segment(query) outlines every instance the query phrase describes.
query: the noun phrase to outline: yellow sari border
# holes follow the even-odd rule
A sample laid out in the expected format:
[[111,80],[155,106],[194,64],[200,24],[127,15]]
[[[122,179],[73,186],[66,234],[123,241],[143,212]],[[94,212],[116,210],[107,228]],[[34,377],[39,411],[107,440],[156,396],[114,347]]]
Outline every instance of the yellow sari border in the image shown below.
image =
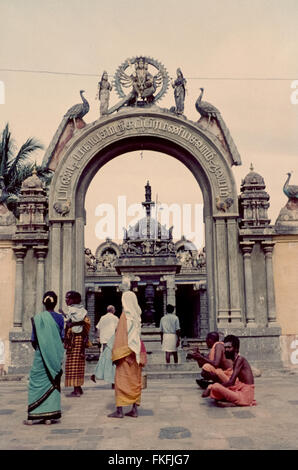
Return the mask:
[[132,352],[132,350],[126,345],[122,346],[118,346],[120,347],[113,349],[112,356],[112,361],[114,362],[125,357],[129,356]]

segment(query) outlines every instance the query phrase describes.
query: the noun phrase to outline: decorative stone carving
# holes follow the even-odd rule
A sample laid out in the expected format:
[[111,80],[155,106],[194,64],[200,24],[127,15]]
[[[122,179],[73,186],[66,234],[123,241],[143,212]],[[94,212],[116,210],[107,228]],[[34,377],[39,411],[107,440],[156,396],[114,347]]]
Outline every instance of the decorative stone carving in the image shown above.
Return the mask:
[[98,84],[98,96],[97,94],[96,99],[98,98],[100,102],[100,114],[101,116],[107,114],[109,104],[110,92],[112,90],[112,86],[109,82],[108,79],[108,75],[106,71],[104,71],[101,78],[100,82]]
[[206,268],[205,247],[198,253],[197,249],[193,243],[185,239],[184,235],[175,245],[176,254],[178,259],[182,266],[182,271],[199,271],[206,273]]
[[102,263],[103,267],[107,269],[111,269],[114,268],[115,263],[117,256],[115,252],[110,251],[106,251],[102,256]]
[[91,272],[96,271],[96,259],[89,248],[86,248],[85,251],[85,270],[86,272],[91,271]]
[[232,198],[229,197],[224,200],[223,201],[220,197],[216,197],[216,208],[220,211],[226,212],[232,206],[233,202],[234,202]]
[[36,245],[47,246],[48,236],[48,228],[46,220],[46,216],[48,205],[46,193],[42,182],[37,175],[36,169],[34,169],[33,174],[24,181],[22,185],[18,202],[19,218],[15,235],[14,235],[13,239],[19,243],[23,243],[26,242],[27,247],[29,243],[32,246]]
[[71,202],[68,200],[64,201],[66,202],[56,202],[53,206],[56,212],[62,216],[66,216],[69,212],[70,210]]
[[174,94],[175,102],[176,106],[172,109],[171,110],[175,112],[177,114],[183,114],[184,110],[184,105],[186,90],[186,81],[180,68],[178,68],[176,72],[177,76],[176,80],[172,82],[172,86],[174,89]]
[[[232,164],[235,165],[241,165],[241,158],[239,154],[238,150],[232,138],[228,128],[223,119],[220,112],[216,107],[209,103],[202,100],[204,88],[200,88],[201,92],[195,104],[196,109],[201,117],[198,123],[200,126],[207,129],[217,136],[217,137],[225,149],[229,152]],[[220,133],[216,132],[216,128]]]
[[[143,57],[135,57],[131,59],[128,59],[122,64],[118,68],[115,74],[114,80],[115,88],[119,96],[122,100],[108,111],[109,114],[117,110],[124,105],[135,106],[135,105],[144,106],[144,104],[150,105],[157,102],[167,91],[169,80],[168,74],[164,66],[153,58]],[[131,88],[131,91],[127,95],[122,88]],[[151,73],[149,69],[149,65],[155,69],[155,74]],[[134,71],[127,72],[133,65],[134,67]],[[139,97],[142,101],[138,101]]]
[[287,173],[288,176],[286,181],[283,187],[283,191],[285,195],[289,198],[289,200],[293,199],[298,201],[298,185],[289,185],[289,181],[291,177],[292,172]]
[[288,185],[292,173],[288,173],[288,177],[283,187],[283,192],[288,198],[286,205],[282,208],[277,219],[275,223],[275,228],[278,233],[298,233],[298,185]]
[[253,228],[257,227],[260,228],[268,226],[270,222],[267,215],[267,211],[269,207],[269,202],[270,196],[265,190],[266,186],[263,177],[254,171],[253,166],[251,165],[249,174],[242,180],[241,187],[241,194],[239,197],[240,205],[241,227],[249,228]]

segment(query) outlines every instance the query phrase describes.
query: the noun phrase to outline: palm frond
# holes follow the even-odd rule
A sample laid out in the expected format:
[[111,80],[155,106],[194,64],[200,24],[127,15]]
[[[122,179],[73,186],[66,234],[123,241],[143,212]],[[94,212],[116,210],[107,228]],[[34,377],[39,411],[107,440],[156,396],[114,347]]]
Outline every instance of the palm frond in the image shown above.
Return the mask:
[[19,151],[16,156],[8,162],[9,172],[14,172],[19,165],[23,163],[29,158],[31,154],[37,150],[43,149],[43,145],[35,139],[33,138],[29,138],[21,147]]
[[51,171],[41,166],[37,166],[31,159],[32,153],[38,150],[43,149],[43,145],[35,138],[29,138],[20,148],[16,156],[14,156],[15,148],[15,144],[11,137],[8,124],[7,123],[1,135],[0,146],[0,177],[3,176],[2,185],[4,186],[2,189],[2,196],[3,202],[7,202],[8,207],[16,214],[17,208],[17,202],[23,181],[32,175],[34,167],[36,168],[38,176],[41,178],[45,185],[48,185],[51,179]]
[[4,176],[4,175],[7,171],[8,164],[9,160],[11,157],[11,134],[9,131],[9,127],[8,123],[7,123],[2,133],[1,141],[0,146],[0,157],[1,161],[0,168],[0,175]]

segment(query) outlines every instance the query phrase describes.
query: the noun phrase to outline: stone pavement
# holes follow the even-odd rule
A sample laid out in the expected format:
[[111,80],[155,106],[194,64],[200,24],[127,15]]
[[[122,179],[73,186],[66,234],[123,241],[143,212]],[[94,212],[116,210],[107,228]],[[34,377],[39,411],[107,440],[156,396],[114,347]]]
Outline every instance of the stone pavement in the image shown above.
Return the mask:
[[128,450],[133,451],[149,449],[154,451],[163,450],[171,451],[180,450],[274,450],[298,449],[298,372],[276,371],[255,379],[257,406],[221,409],[215,406],[212,399],[201,398],[201,391],[192,378],[160,380],[148,379],[147,387],[142,393],[142,402],[137,419],[126,417],[119,419],[108,418],[107,414],[114,410],[114,392],[109,385],[100,380],[95,384],[86,376],[83,396],[78,398],[69,398],[64,395],[71,390],[62,388],[62,417],[61,422],[51,426],[41,425],[26,426],[21,423],[26,417],[27,395],[27,376],[20,381],[0,381],[0,450]]

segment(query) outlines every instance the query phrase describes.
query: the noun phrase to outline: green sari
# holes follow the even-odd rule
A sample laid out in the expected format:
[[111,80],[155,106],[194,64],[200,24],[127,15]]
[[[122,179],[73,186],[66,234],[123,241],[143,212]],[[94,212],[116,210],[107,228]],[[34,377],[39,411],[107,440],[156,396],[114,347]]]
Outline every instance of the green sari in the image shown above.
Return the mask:
[[32,366],[29,377],[28,400],[28,420],[43,419],[47,420],[54,419],[59,419],[61,415],[60,381],[62,373],[62,364],[64,353],[64,349],[58,325],[52,316],[47,310],[36,315],[32,321],[33,328],[37,341],[37,345]]

